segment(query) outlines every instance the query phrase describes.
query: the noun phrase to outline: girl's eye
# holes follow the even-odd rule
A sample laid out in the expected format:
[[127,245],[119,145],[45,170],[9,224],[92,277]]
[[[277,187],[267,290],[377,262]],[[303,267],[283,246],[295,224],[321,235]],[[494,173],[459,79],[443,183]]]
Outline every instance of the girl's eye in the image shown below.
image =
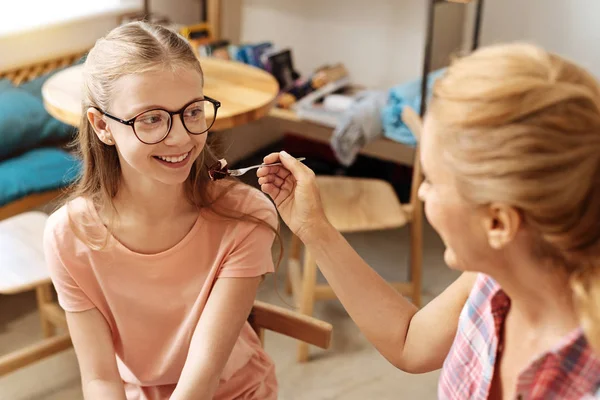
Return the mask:
[[198,107],[196,107],[186,110],[185,115],[186,118],[190,118],[194,119],[199,118],[202,116],[203,112],[202,108]]
[[150,116],[145,116],[140,119],[140,122],[149,125],[160,123],[162,119],[161,116],[157,115],[148,115]]

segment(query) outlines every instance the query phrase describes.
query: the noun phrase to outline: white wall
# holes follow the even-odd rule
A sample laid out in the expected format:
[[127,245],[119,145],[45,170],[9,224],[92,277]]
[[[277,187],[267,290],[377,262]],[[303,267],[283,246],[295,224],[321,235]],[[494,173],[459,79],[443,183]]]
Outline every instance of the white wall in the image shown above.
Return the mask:
[[116,17],[112,16],[87,20],[79,20],[58,26],[47,27],[42,30],[34,30],[4,37],[0,37],[0,69],[8,69],[28,64],[33,62],[46,60],[57,56],[90,49],[97,39],[118,25]]
[[[224,3],[223,35],[235,41],[238,35],[242,42],[247,41],[251,42],[270,40],[280,47],[289,47],[293,49],[294,63],[301,74],[306,75],[322,64],[341,62],[348,68],[355,83],[378,88],[385,88],[420,75],[424,43],[426,2],[414,0],[373,0],[369,2],[362,0],[232,0]],[[451,52],[460,47],[462,37],[464,5],[445,4],[437,6],[435,52],[435,65],[444,64]]]
[[[522,40],[538,44],[549,50],[569,58],[589,69],[595,76],[600,78],[600,53],[598,49],[600,45],[600,0],[486,0],[484,8],[481,44],[487,44],[511,41]],[[466,17],[469,22],[473,19],[470,11],[470,15]]]
[[[308,74],[320,65],[327,63],[343,62],[349,70],[355,83],[378,88],[385,88],[405,80],[417,77],[420,73],[425,31],[425,2],[414,0],[375,0],[368,2],[361,0],[222,0],[222,34],[234,42],[272,40],[277,46],[291,46],[298,70],[303,74]],[[55,26],[50,26],[0,38],[0,68],[7,68],[91,47],[96,40],[117,25],[117,13],[94,18],[86,18]],[[459,47],[462,38],[464,6],[445,3],[437,7],[434,53],[434,66],[443,65],[452,51]],[[199,0],[150,0],[151,12],[166,15],[176,23],[191,24],[200,18]],[[141,4],[141,0],[128,0],[132,3]]]
[[109,0],[94,3],[72,0],[66,0],[56,1],[51,4],[43,0],[33,0],[26,2],[13,2],[0,5],[0,44],[0,69],[4,70],[55,57],[66,54],[89,49],[99,37],[104,35],[118,24],[120,15],[136,12],[142,10],[142,0]]

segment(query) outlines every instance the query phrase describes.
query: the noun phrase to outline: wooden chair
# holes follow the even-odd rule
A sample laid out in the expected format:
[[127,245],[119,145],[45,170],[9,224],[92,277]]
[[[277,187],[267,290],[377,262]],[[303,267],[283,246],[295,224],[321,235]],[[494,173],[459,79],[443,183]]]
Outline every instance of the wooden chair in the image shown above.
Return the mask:
[[[320,176],[316,178],[320,191],[326,216],[335,228],[342,233],[363,232],[398,228],[410,224],[410,281],[389,283],[401,293],[411,297],[414,304],[420,307],[421,301],[422,228],[422,203],[418,198],[417,193],[422,180],[418,149],[417,148],[413,170],[410,203],[401,205],[390,183],[380,180],[330,176]],[[312,255],[305,248],[302,271],[300,264],[300,255],[302,244],[294,234],[291,240],[286,289],[287,293],[292,295],[300,313],[304,315],[312,315],[315,300],[335,299],[336,295],[328,284],[317,284],[317,265]],[[406,108],[402,116],[404,121],[417,137],[421,133],[421,119],[412,109]],[[307,343],[299,342],[297,357],[299,362],[307,362],[309,350]]]
[[[0,377],[42,359],[67,349],[72,345],[68,333],[65,315],[63,311],[54,299],[53,288],[45,265],[42,244],[43,232],[48,216],[41,212],[31,211],[0,221],[0,295],[10,295],[31,290],[36,290],[43,335],[41,340],[25,348],[0,357]],[[250,324],[264,343],[264,330],[271,330],[323,348],[329,348],[332,326],[328,323],[256,300],[248,319]]]
[[[77,52],[71,54],[65,55],[48,60],[32,63],[28,65],[4,70],[0,70],[0,79],[8,78],[16,87],[22,84],[51,72],[57,69],[71,65],[81,58],[86,52]],[[25,211],[27,211],[43,205],[59,197],[62,191],[59,189],[44,192],[31,194],[4,205],[0,207],[0,220],[7,218]]]
[[6,355],[0,356],[0,376],[6,374],[26,365],[64,350],[72,346],[69,336],[66,332],[58,334],[56,329],[67,325],[63,311],[53,300],[53,291],[51,282],[45,265],[42,242],[47,215],[37,211],[30,211],[0,221],[0,295],[10,295],[35,290],[37,299],[43,335],[41,340],[25,348]]

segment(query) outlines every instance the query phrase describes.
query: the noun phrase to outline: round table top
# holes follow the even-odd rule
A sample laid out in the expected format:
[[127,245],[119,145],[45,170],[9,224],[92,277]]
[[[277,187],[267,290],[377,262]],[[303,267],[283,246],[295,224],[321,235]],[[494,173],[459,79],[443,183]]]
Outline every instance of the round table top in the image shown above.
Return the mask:
[[[245,124],[258,119],[266,115],[275,103],[279,88],[277,81],[272,75],[265,71],[242,63],[214,58],[201,58],[200,62],[204,73],[204,94],[218,100],[221,104],[212,130],[222,130]],[[55,74],[45,82],[42,88],[45,109],[56,119],[73,126],[79,126],[82,109],[82,71],[83,65],[77,65],[65,69]]]

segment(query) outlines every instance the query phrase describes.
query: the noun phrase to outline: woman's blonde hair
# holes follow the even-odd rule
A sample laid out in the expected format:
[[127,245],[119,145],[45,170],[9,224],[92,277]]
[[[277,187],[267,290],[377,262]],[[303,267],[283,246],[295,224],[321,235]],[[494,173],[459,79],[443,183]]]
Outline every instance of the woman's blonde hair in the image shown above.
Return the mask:
[[[95,133],[86,115],[89,107],[96,107],[102,110],[107,110],[116,88],[116,82],[123,76],[161,70],[176,70],[180,69],[195,70],[202,76],[202,70],[200,64],[187,40],[175,32],[162,26],[139,22],[130,22],[114,29],[103,38],[98,40],[87,56],[84,66],[84,80],[82,110],[82,117],[78,134],[74,142],[75,147],[82,162],[82,171],[80,177],[71,189],[70,200],[80,197],[89,200],[95,207],[111,216],[111,224],[116,222],[117,215],[112,201],[120,187],[121,169],[116,149],[101,142]],[[207,165],[211,165],[218,160],[209,147],[209,139],[201,154],[194,163],[189,176],[185,183],[185,193],[189,201],[200,209],[205,208],[222,217],[249,221],[266,226],[275,232],[280,244],[280,260],[281,258],[281,242],[277,227],[273,227],[258,217],[225,208],[216,201],[234,186],[240,184],[238,180],[230,179],[228,188],[215,195],[217,191],[209,189],[213,183],[208,176]],[[81,218],[75,223],[71,216],[70,223],[76,235],[93,249],[99,250],[106,247],[109,236],[94,237],[94,230],[87,230],[83,233],[83,228],[95,224],[85,217]]]
[[536,254],[553,259],[565,267],[571,278],[571,286],[583,329],[591,344],[600,351],[600,88],[598,82],[585,70],[560,57],[529,44],[509,44],[483,48],[466,57],[455,60],[434,86],[430,112],[439,125],[437,136],[457,180],[459,191],[467,200],[479,206],[501,201],[521,211],[525,224],[536,234]]

